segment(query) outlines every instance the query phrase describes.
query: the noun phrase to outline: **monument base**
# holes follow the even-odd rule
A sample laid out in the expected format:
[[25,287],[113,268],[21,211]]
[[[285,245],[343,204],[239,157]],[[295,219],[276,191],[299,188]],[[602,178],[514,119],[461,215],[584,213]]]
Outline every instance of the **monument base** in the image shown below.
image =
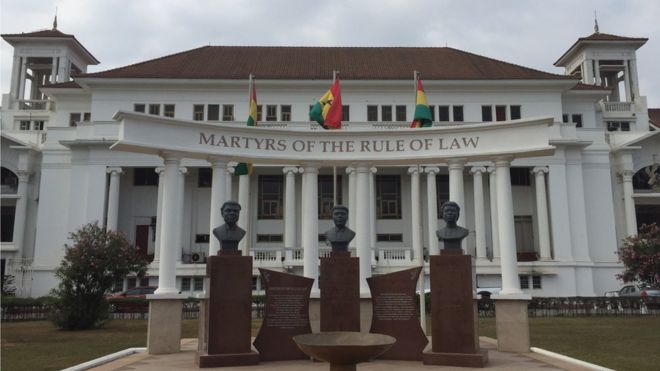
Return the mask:
[[320,293],[320,328],[321,332],[340,331],[360,331],[360,303],[359,280],[359,258],[351,257],[349,252],[332,251],[330,258],[321,258],[319,283]]
[[445,353],[429,351],[422,354],[423,365],[439,365],[448,366],[482,368],[488,363],[488,354],[487,350],[481,350],[474,354],[458,353]]
[[496,330],[499,351],[506,352],[524,353],[530,351],[530,343],[528,313],[529,298],[511,299],[507,299],[505,295],[500,296],[495,296]]
[[241,366],[254,365],[259,364],[259,353],[252,351],[248,353],[228,354],[216,354],[210,355],[204,352],[198,352],[195,358],[196,364],[201,368],[220,367]]
[[150,295],[146,298],[149,300],[149,312],[147,342],[147,352],[150,354],[168,354],[180,352],[181,330],[182,321],[181,315],[184,296],[176,294],[170,295]]

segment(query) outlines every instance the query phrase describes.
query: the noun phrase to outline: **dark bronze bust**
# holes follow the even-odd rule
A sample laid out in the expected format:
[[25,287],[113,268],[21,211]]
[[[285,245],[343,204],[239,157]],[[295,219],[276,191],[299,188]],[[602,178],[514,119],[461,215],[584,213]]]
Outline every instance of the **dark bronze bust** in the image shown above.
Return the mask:
[[355,236],[355,232],[345,226],[348,219],[348,210],[347,206],[337,205],[332,208],[332,215],[335,226],[327,231],[325,233],[327,241],[330,242],[333,251],[348,251],[348,246]]
[[226,201],[221,208],[221,214],[225,222],[226,223],[214,229],[213,228],[213,233],[220,243],[220,250],[238,250],[238,243],[244,238],[246,231],[236,225],[239,218],[239,214],[241,209],[241,205],[234,201]]
[[436,231],[436,234],[439,240],[444,242],[444,249],[461,249],[461,242],[469,233],[468,229],[461,227],[456,224],[460,214],[460,208],[458,204],[452,201],[447,201],[442,206],[442,212],[443,218],[446,222],[446,226]]

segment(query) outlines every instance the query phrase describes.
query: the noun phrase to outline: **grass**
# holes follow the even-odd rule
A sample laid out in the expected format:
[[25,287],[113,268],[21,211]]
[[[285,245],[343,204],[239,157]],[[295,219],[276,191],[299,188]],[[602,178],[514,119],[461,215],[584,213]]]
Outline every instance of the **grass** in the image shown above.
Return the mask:
[[[552,318],[530,318],[531,345],[618,370],[650,370],[656,368],[660,361],[658,346],[660,342],[660,317],[591,317],[571,318],[556,317]],[[5,371],[34,370],[57,370],[75,365],[107,354],[131,347],[146,347],[147,321],[135,320],[115,320],[107,323],[105,327],[99,329],[71,332],[58,330],[50,323],[45,321],[15,322],[2,323],[1,343],[2,359],[1,369]],[[479,318],[480,335],[496,338],[495,323],[493,318]],[[197,320],[184,320],[182,336],[186,338],[197,338]],[[256,335],[262,321],[258,320],[253,322],[252,335]]]

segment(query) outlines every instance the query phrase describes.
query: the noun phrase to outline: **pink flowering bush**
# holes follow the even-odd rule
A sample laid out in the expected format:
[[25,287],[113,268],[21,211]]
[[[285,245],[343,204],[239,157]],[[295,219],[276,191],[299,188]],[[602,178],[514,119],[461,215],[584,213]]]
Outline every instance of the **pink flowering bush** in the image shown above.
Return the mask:
[[55,299],[51,313],[51,320],[60,328],[68,330],[88,329],[101,324],[108,316],[108,305],[105,299],[105,293],[112,288],[114,282],[132,273],[138,276],[144,275],[148,263],[145,257],[140,256],[138,250],[132,246],[122,233],[113,231],[107,231],[96,222],[84,226],[69,235],[73,245],[65,245],[65,256],[55,274],[60,280],[58,287],[50,292]]
[[625,268],[622,274],[616,276],[625,282],[638,282],[650,285],[656,285],[660,283],[660,226],[655,223],[648,225],[642,225],[637,236],[627,237],[618,252],[619,261],[623,263]]

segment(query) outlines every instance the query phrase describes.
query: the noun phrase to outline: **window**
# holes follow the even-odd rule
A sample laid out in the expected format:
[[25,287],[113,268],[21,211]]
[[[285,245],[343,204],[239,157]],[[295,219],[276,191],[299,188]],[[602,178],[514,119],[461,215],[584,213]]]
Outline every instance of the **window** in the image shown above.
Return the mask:
[[630,131],[630,123],[628,122],[608,121],[607,124],[607,131]]
[[[18,186],[18,177],[10,170],[2,166],[1,171],[1,179],[0,183],[4,189],[5,188],[9,188],[8,193],[16,193]],[[6,191],[3,189],[3,193]]]
[[390,106],[381,106],[381,121],[387,122],[391,122],[392,120],[392,107]]
[[252,290],[255,291],[257,290],[257,286],[258,278],[257,276],[253,276],[252,279]]
[[146,113],[145,112],[145,104],[134,104],[134,112]]
[[533,275],[535,276],[532,276],[532,288],[535,289],[541,289],[542,287],[542,283],[541,276],[537,275]]
[[492,107],[490,106],[484,106],[486,105],[482,106],[482,121],[484,122],[488,122],[492,121]]
[[210,241],[210,235],[208,234],[196,234],[195,237],[195,243],[209,243]]
[[630,131],[630,123],[628,122],[622,122],[621,121],[620,126],[621,131]]
[[529,168],[524,167],[522,168],[516,168],[512,167],[510,169],[511,185],[516,186],[531,186],[531,179],[530,172]]
[[376,175],[376,195],[377,217],[379,219],[401,219],[401,196],[400,175]]
[[[331,210],[334,205],[334,193],[335,189],[333,186],[333,175],[318,175],[318,209],[319,219],[332,219]],[[336,180],[337,204],[342,204],[342,186],[341,188],[342,180],[341,175],[337,175]]]
[[377,242],[402,242],[403,240],[402,234],[377,234]]
[[211,187],[212,183],[212,169],[210,168],[199,168],[198,171],[198,187],[201,188],[206,188]]
[[496,117],[496,121],[505,121],[506,119],[506,106],[499,105],[495,107]]
[[449,106],[439,106],[438,109],[438,121],[442,122],[446,122],[450,121],[449,114]]
[[267,105],[266,108],[266,121],[276,121],[277,119],[277,106],[275,105]]
[[263,106],[261,105],[257,105],[257,120],[258,122],[262,121],[262,116]]
[[182,277],[181,280],[181,291],[190,291],[191,287],[191,277]]
[[521,289],[529,289],[529,276],[525,275],[519,275],[519,277],[520,285]]
[[158,186],[159,175],[155,172],[155,168],[151,167],[149,168],[134,168],[134,177],[133,186]]
[[283,175],[259,175],[258,182],[258,219],[282,219],[283,188]]
[[577,127],[582,127],[582,115],[580,114],[572,114],[571,116],[572,124],[573,122],[576,126]]
[[324,234],[319,234],[318,237],[318,242],[326,242],[327,240],[327,236],[323,233]]
[[223,105],[223,115],[222,120],[225,121],[234,121],[234,106],[232,105],[226,104],[228,105]]
[[204,105],[193,105],[193,120],[198,121],[203,121],[204,119]]
[[193,290],[196,291],[201,291],[203,290],[204,282],[204,277],[194,277],[193,280]]
[[431,121],[436,121],[435,114],[435,106],[431,105],[430,104],[429,109],[431,113]]
[[91,113],[89,112],[84,112],[83,115],[83,121],[86,122],[90,122],[91,120]]
[[441,207],[445,202],[449,201],[449,176],[444,174],[437,174],[436,177],[436,188],[437,210],[437,215],[438,219],[442,219]]
[[0,242],[13,242],[13,234],[15,218],[15,205],[9,206],[0,206]]
[[291,105],[281,105],[280,109],[281,111],[281,121],[291,121],[292,110]]
[[350,121],[350,106],[346,105],[342,105],[342,120],[343,122],[347,122]]
[[283,235],[281,234],[257,234],[257,242],[260,243],[264,243],[283,242]]
[[562,114],[562,121],[563,123],[567,123],[569,122],[569,118],[568,114]]
[[175,105],[173,104],[164,104],[163,107],[163,111],[164,111],[163,115],[167,117],[174,117],[175,113]]
[[[19,122],[19,129],[22,130],[30,130],[30,128],[31,122],[28,120],[23,120]],[[75,126],[74,124],[73,126]]]
[[[70,113],[69,120],[69,126],[74,127],[81,121],[81,114],[79,113]],[[25,129],[28,130],[30,129]]]
[[517,252],[533,252],[534,250],[533,226],[532,219],[532,215],[518,215],[514,217],[514,226],[516,238],[516,246]]
[[[148,277],[144,277],[140,279],[140,286],[149,286],[149,279]],[[146,293],[149,294],[153,294],[153,292],[147,292],[151,289],[145,289]]]
[[406,106],[404,105],[397,105],[396,108],[396,121],[400,121],[399,122],[403,121],[407,121],[407,115]]
[[149,114],[154,115],[160,115],[160,104],[149,104]]
[[127,279],[127,289],[131,289],[136,287],[137,285],[137,281],[135,277],[132,277]]
[[453,121],[458,122],[463,122],[464,120],[463,110],[463,106],[453,106]]
[[34,121],[33,126],[33,130],[35,130],[39,131],[43,130],[45,121],[41,120],[37,120],[39,121]]
[[367,121],[378,121],[378,106],[374,105],[368,105],[367,108]]
[[510,107],[510,111],[511,119],[513,120],[522,118],[521,117],[521,106],[519,105],[511,105]]
[[[207,120],[210,121],[219,121],[220,119],[219,112],[220,108],[220,104],[210,104],[208,105],[207,106]],[[203,119],[203,112],[202,114],[202,121]]]

